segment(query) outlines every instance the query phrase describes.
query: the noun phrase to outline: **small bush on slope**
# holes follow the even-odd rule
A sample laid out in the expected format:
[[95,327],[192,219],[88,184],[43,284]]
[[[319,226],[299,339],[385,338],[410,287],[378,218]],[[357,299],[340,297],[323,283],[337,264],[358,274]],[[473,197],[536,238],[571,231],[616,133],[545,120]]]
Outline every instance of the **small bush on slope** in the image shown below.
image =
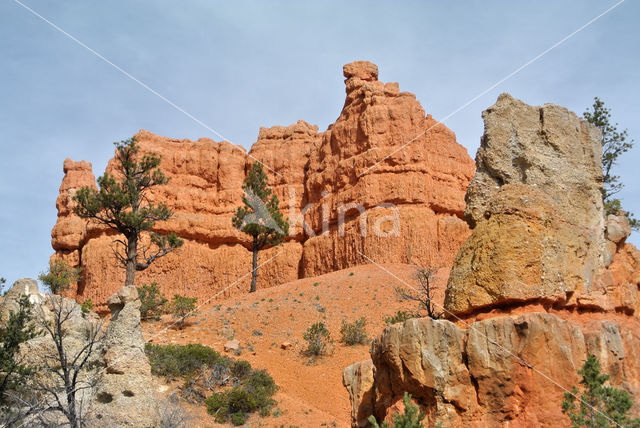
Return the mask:
[[196,309],[197,298],[192,298],[175,294],[173,299],[171,303],[171,308],[174,318],[178,319],[178,323],[179,329],[183,328],[186,318],[197,314]]
[[259,411],[261,416],[267,416],[275,403],[272,397],[277,390],[277,386],[271,377],[266,371],[253,371],[250,377],[246,380],[242,386],[236,386],[228,390],[213,394],[205,400],[208,413],[215,416],[215,421],[221,423],[225,422],[230,418],[233,425],[241,425],[245,423],[248,416],[251,412]]
[[82,312],[86,314],[92,311],[94,307],[92,302],[91,298],[87,298],[86,300],[82,302],[81,307]]
[[145,284],[140,287],[137,287],[138,293],[141,303],[140,311],[142,320],[147,320],[151,319],[158,320],[166,308],[166,305],[168,301],[165,296],[161,292],[156,282],[152,282],[151,284]]
[[340,332],[341,334],[341,342],[345,343],[346,345],[350,346],[358,344],[364,344],[368,342],[368,338],[365,330],[364,329],[366,325],[366,317],[363,317],[351,323],[349,323],[343,320]]
[[395,314],[391,316],[387,316],[383,318],[384,322],[388,325],[392,325],[398,323],[402,323],[409,319],[418,318],[420,315],[412,312],[398,310]]
[[158,428],[187,428],[192,418],[190,414],[178,403],[176,398],[173,394],[166,400],[162,400],[158,403],[157,414]]
[[251,374],[252,370],[250,363],[243,360],[239,360],[234,362],[231,366],[230,371],[233,376],[239,379],[245,379]]
[[310,356],[315,357],[327,354],[329,351],[329,346],[331,342],[330,333],[324,322],[317,322],[307,329],[303,336],[303,337],[307,342],[306,354]]
[[[198,344],[180,345],[160,345],[146,344],[145,350],[149,358],[152,374],[173,377],[181,377],[185,379],[182,389],[182,396],[190,401],[202,402],[203,398],[208,412],[215,416],[217,423],[230,421],[236,425],[244,424],[250,413],[258,411],[261,416],[267,416],[275,404],[272,397],[278,389],[273,379],[266,371],[253,369],[248,361],[236,360],[222,356],[212,348]],[[211,390],[216,391],[205,399],[206,394]]]
[[145,346],[145,350],[150,362],[152,374],[157,375],[171,377],[184,377],[192,375],[206,367],[211,367],[223,359],[218,352],[209,347],[198,344],[178,345],[155,345],[148,343]]

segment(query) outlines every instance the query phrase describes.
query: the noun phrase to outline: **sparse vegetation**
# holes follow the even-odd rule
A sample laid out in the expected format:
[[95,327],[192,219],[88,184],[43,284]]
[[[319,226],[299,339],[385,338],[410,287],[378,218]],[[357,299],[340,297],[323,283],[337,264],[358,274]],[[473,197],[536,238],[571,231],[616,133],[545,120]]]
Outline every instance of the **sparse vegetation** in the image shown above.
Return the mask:
[[[182,396],[190,401],[205,403],[208,412],[215,416],[216,421],[221,423],[230,421],[235,424],[244,424],[250,413],[258,411],[263,416],[267,416],[275,404],[272,397],[278,389],[275,382],[266,371],[253,369],[249,362],[224,357],[210,347],[197,344],[181,345],[160,345],[146,344],[145,350],[149,358],[152,374],[177,378],[185,378],[182,388]],[[209,391],[215,391],[209,397],[204,399]]]
[[81,307],[82,312],[86,314],[93,310],[94,307],[91,298],[87,298],[86,300],[82,302]]
[[238,379],[242,380],[248,377],[252,370],[250,363],[246,361],[242,360],[238,360],[233,363],[230,368],[231,374]]
[[250,292],[255,292],[258,273],[258,252],[268,245],[279,245],[288,234],[289,224],[279,210],[279,201],[277,197],[267,186],[267,176],[260,163],[256,162],[251,167],[243,184],[244,194],[242,200],[244,205],[238,208],[232,220],[233,227],[251,236],[252,240],[252,274]]
[[137,287],[138,293],[141,303],[140,311],[141,315],[141,320],[159,320],[161,315],[165,312],[167,303],[168,301],[164,295],[160,290],[156,282],[152,282],[151,284],[145,284],[140,287]]
[[152,374],[161,376],[174,377],[184,377],[193,375],[197,372],[207,367],[212,367],[223,360],[220,354],[210,347],[198,344],[178,345],[156,345],[148,343],[145,346],[145,351],[149,359]]
[[352,323],[349,323],[343,320],[340,332],[341,334],[341,342],[349,346],[368,343],[368,338],[366,333],[365,328],[367,321],[365,316],[361,318],[356,320]]
[[305,352],[308,356],[316,357],[324,355],[328,353],[331,342],[332,342],[330,333],[324,322],[317,322],[307,329],[302,338],[308,343]]
[[[411,401],[411,395],[405,391],[403,401],[405,409],[403,414],[394,413],[393,418],[393,428],[423,428],[422,420],[427,416],[415,405]],[[368,419],[373,428],[388,428],[389,426],[388,422],[383,422],[382,424],[378,424],[376,419],[372,414]],[[441,426],[438,423],[436,427]]]
[[593,428],[618,427],[628,428],[633,427],[640,427],[640,418],[631,418],[628,413],[633,405],[630,395],[627,391],[606,385],[610,375],[601,373],[599,360],[591,354],[578,372],[582,377],[580,383],[582,387],[582,393],[574,386],[571,392],[564,393],[564,399],[562,403],[562,411],[569,417],[574,428],[585,427]]
[[442,312],[436,311],[433,299],[434,288],[432,281],[433,272],[431,268],[417,267],[416,278],[418,282],[418,287],[408,290],[402,287],[396,288],[396,292],[401,299],[418,302],[419,310],[426,310],[429,317],[433,319],[438,319],[442,317]]
[[149,244],[139,252],[139,247],[144,233],[150,231],[157,221],[165,221],[171,218],[172,213],[165,204],[152,204],[146,195],[151,187],[167,184],[169,180],[159,168],[161,157],[154,153],[139,155],[139,147],[134,137],[116,143],[115,166],[115,174],[106,173],[97,179],[98,189],[86,186],[78,190],[73,199],[77,205],[73,212],[81,218],[97,222],[124,235],[124,240],[118,238],[115,242],[119,247],[114,253],[126,271],[125,285],[133,285],[136,271],[145,270],[153,262],[180,247],[184,242],[174,233],[163,235],[154,232],[149,235]]
[[235,426],[245,424],[249,414],[258,411],[262,417],[268,416],[275,403],[272,397],[277,390],[277,386],[269,374],[263,370],[253,370],[241,386],[237,386],[222,392],[215,393],[208,397],[205,401],[208,413],[214,415],[216,422],[223,423],[230,419]]
[[191,420],[191,416],[186,412],[184,408],[180,406],[176,397],[172,394],[168,400],[163,400],[158,403],[157,417],[158,419],[159,428],[186,428]]
[[50,262],[49,268],[47,272],[43,272],[37,277],[44,285],[48,287],[52,294],[60,294],[67,290],[72,283],[78,281],[80,277],[81,268],[72,268],[65,260],[57,259],[57,260]]
[[388,325],[405,322],[406,320],[419,317],[419,314],[413,312],[398,310],[394,315],[390,316],[386,316],[383,318],[384,322]]
[[[602,131],[602,156],[603,182],[602,193],[605,210],[605,214],[616,214],[622,210],[621,203],[619,199],[612,197],[616,194],[625,186],[620,180],[620,177],[613,174],[613,168],[616,164],[619,157],[633,147],[633,140],[628,140],[628,130],[618,131],[618,123],[612,124],[610,111],[598,97],[594,97],[594,102],[592,106],[592,110],[587,109],[583,114],[584,119],[596,126]],[[634,218],[632,213],[626,212],[632,228],[637,231],[640,227],[640,221]]]
[[179,329],[183,329],[186,318],[197,314],[196,309],[197,298],[192,298],[175,294],[173,299],[171,303],[171,307],[172,313],[174,318],[178,319],[178,323]]

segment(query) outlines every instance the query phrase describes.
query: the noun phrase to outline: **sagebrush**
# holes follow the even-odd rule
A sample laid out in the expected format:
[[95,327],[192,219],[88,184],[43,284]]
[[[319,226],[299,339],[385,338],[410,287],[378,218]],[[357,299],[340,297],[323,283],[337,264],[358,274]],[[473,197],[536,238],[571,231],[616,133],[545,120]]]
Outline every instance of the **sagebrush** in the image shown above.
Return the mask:
[[317,322],[307,329],[303,336],[304,339],[307,343],[307,347],[305,353],[309,356],[315,357],[324,355],[328,353],[330,349],[330,345],[332,342],[330,333],[324,322]]
[[222,423],[230,421],[236,425],[243,425],[251,413],[258,412],[262,416],[267,416],[276,403],[273,397],[278,388],[273,379],[266,371],[253,369],[248,361],[237,360],[221,355],[210,347],[198,344],[180,345],[162,345],[146,344],[145,349],[150,361],[152,374],[166,376],[171,379],[180,378],[185,379],[180,389],[182,398],[193,403],[204,403],[209,413],[214,415],[216,422]]
[[358,344],[364,344],[369,342],[365,329],[367,321],[365,316],[350,323],[343,319],[340,332],[341,334],[341,342],[345,344],[350,346]]

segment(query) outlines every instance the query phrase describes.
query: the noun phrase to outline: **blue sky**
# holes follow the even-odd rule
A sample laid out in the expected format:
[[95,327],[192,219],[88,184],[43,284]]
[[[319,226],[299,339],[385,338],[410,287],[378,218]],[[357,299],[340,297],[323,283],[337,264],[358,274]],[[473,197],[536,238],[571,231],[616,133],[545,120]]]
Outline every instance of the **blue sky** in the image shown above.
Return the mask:
[[[440,120],[618,2],[614,1],[544,2],[472,1],[465,2],[391,1],[320,2],[284,1],[64,1],[19,0],[234,143],[249,148],[257,138],[259,126],[287,125],[303,119],[324,129],[337,118],[344,102],[342,65],[353,60],[369,60],[379,65],[381,81],[399,81],[401,89],[415,93],[427,112]],[[169,137],[196,139],[200,137],[220,138],[11,0],[0,2],[0,274],[10,282],[25,276],[33,277],[46,268],[51,252],[50,232],[56,220],[55,201],[63,174],[62,165],[64,158],[92,161],[96,175],[100,175],[113,152],[112,142],[130,137],[141,128]],[[623,3],[445,121],[474,158],[482,131],[481,111],[493,103],[500,92],[508,92],[530,104],[557,103],[581,114],[597,94],[612,110],[614,119],[640,141],[640,52],[640,3],[628,0]],[[627,187],[620,195],[624,206],[640,215],[640,147],[626,154],[616,169]],[[630,239],[638,246],[637,234]]]

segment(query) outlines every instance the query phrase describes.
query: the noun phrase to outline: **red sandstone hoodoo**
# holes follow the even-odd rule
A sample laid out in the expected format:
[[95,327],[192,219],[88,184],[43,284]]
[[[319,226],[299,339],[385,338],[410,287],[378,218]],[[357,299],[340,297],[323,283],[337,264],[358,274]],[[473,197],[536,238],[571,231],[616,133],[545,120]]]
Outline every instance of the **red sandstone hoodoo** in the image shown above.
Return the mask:
[[[474,172],[474,164],[463,147],[456,142],[454,133],[427,115],[413,94],[399,91],[398,84],[377,81],[377,67],[365,60],[344,65],[346,101],[338,120],[323,132],[303,121],[287,127],[261,128],[256,142],[248,153],[241,147],[204,138],[197,141],[170,139],[141,130],[136,136],[142,151],[159,153],[162,157],[161,169],[172,179],[168,185],[153,190],[151,197],[168,205],[175,213],[174,219],[156,224],[157,232],[175,232],[186,241],[184,246],[176,253],[159,260],[137,278],[140,284],[156,281],[166,295],[175,293],[207,299],[217,294],[224,298],[248,290],[251,259],[248,239],[231,226],[234,209],[241,203],[242,183],[249,166],[257,160],[265,164],[270,182],[292,224],[290,237],[280,246],[263,251],[258,288],[270,287],[302,277],[313,276],[367,262],[361,253],[378,262],[416,262],[449,268],[459,247],[470,232],[462,219],[465,191]],[[64,165],[65,174],[57,201],[58,221],[51,232],[54,255],[83,268],[83,277],[74,294],[80,299],[91,298],[99,310],[105,310],[106,299],[122,285],[124,272],[118,267],[112,254],[114,235],[73,215],[71,205],[75,190],[85,185],[96,185],[90,163],[67,160]],[[397,149],[414,138],[402,151]],[[106,169],[113,169],[113,159]]]

